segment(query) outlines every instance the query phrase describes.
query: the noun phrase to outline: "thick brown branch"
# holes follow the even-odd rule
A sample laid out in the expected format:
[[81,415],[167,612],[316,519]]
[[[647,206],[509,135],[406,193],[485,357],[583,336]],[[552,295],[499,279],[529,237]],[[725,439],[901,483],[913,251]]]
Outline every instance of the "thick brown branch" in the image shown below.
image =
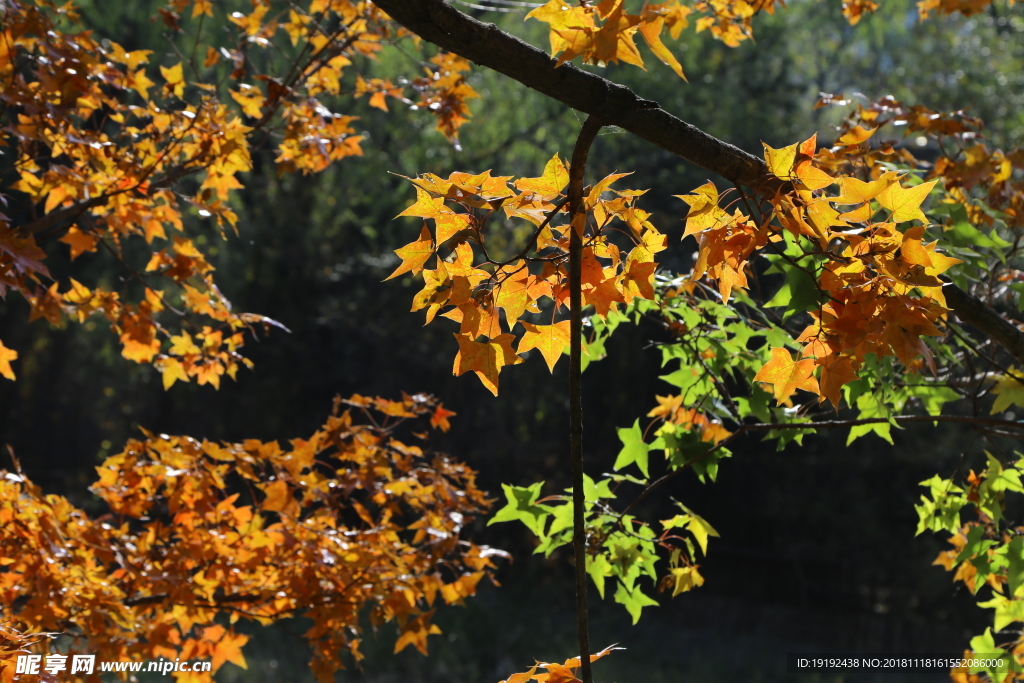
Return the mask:
[[1024,333],[1017,327],[981,300],[969,294],[954,284],[949,283],[942,288],[947,304],[961,321],[970,325],[1005,348],[1018,362],[1024,365]]
[[[156,604],[160,604],[171,598],[170,594],[164,593],[151,595],[137,596],[123,600],[123,604],[128,607],[142,606]],[[258,595],[240,594],[234,594],[215,598],[211,600],[211,606],[241,602],[256,602],[265,599]]]
[[37,219],[25,224],[14,226],[17,231],[26,236],[42,233],[67,221],[72,221],[91,208],[101,205],[110,199],[108,195],[102,195],[87,200],[83,200],[49,212]]
[[[131,191],[136,188],[129,188],[117,190],[71,204],[52,211],[28,223],[15,226],[15,229],[24,235],[39,235],[58,227],[63,228],[62,232],[66,230],[76,219],[90,209],[104,204],[116,195]],[[181,165],[173,168],[162,174],[155,176],[148,189],[151,191],[169,186],[177,180],[205,169],[205,166],[193,166]]]
[[391,18],[428,41],[481,65],[488,67],[575,109],[600,118],[607,125],[618,126],[692,163],[734,182],[758,189],[764,185],[768,176],[767,168],[761,159],[714,137],[660,108],[657,102],[643,99],[628,88],[568,64],[556,67],[556,61],[545,52],[502,31],[492,24],[481,23],[439,0],[376,0],[375,4],[385,11]]

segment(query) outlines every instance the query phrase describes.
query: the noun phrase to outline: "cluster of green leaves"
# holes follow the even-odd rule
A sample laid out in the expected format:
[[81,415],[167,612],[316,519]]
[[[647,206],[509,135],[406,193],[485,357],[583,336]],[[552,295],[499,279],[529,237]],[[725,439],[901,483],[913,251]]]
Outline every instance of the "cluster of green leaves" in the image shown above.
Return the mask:
[[[795,405],[792,400],[777,404],[769,388],[754,379],[776,346],[799,350],[799,343],[778,317],[759,307],[747,292],[735,290],[732,304],[724,304],[711,287],[667,275],[658,275],[656,300],[637,300],[603,319],[595,315],[585,322],[584,364],[604,358],[606,343],[615,331],[645,319],[657,321],[671,337],[658,345],[666,372],[660,378],[673,389],[648,412],[646,425],[638,417],[630,426],[617,429],[621,445],[611,472],[596,479],[586,476],[586,526],[589,552],[587,570],[603,598],[607,579],[615,580],[614,600],[625,607],[636,622],[644,606],[658,604],[636,583],[645,576],[673,596],[703,584],[697,562],[706,550],[707,536],[718,536],[710,524],[681,504],[682,513],[655,526],[629,513],[651,487],[690,468],[701,482],[715,482],[721,461],[733,454],[728,446],[744,432],[759,432],[779,450],[817,432],[826,413],[811,404]],[[853,410],[850,421],[877,420],[849,426],[847,443],[871,433],[892,443],[891,428],[901,428],[895,419],[913,407],[931,416],[940,415],[945,404],[960,399],[958,392],[930,377],[904,372],[893,358],[869,356],[860,378],[843,386],[843,399]],[[543,496],[543,481],[525,487],[504,485],[507,503],[490,522],[519,521],[537,537],[536,552],[547,555],[572,541],[571,495]],[[798,268],[783,269],[777,260],[784,281],[772,300],[779,306],[799,306],[791,314],[803,313],[815,303],[794,303]],[[673,529],[685,529],[690,534],[680,537]],[[657,566],[667,558],[667,572]],[[629,489],[635,497],[623,495]]]
[[[954,483],[954,477],[945,480],[937,475],[921,483],[929,491],[915,507],[919,518],[917,535],[926,531],[950,533],[949,543],[954,547],[941,553],[934,563],[954,572],[954,581],[961,581],[975,596],[987,585],[991,591],[991,598],[977,601],[980,607],[994,610],[993,626],[971,640],[971,649],[986,658],[1011,653],[1019,656],[1024,650],[1024,641],[1020,630],[1005,630],[1012,624],[1024,621],[1024,527],[1012,523],[1006,512],[1008,494],[1024,494],[1021,475],[1024,470],[1024,457],[1006,465],[990,453],[986,453],[988,466],[980,474],[970,471],[963,488]],[[970,668],[969,673],[985,672],[992,681],[1003,681],[1011,670],[1020,676],[1024,669],[1013,657],[1005,657],[1006,667],[1001,669],[980,667]],[[1004,642],[996,642],[996,635],[1013,637]],[[974,519],[963,523],[963,514],[973,515]]]
[[[614,583],[613,600],[625,607],[636,624],[644,607],[659,604],[644,591],[639,582],[645,577],[658,584],[661,590],[671,589],[673,596],[703,584],[704,580],[699,571],[697,546],[702,557],[707,552],[708,537],[719,535],[705,520],[688,508],[680,504],[681,513],[660,522],[662,533],[658,534],[653,526],[639,520],[633,515],[617,512],[612,506],[620,485],[627,482],[641,484],[646,482],[629,475],[609,474],[597,481],[585,475],[585,525],[587,536],[587,571],[602,598],[606,595],[608,579]],[[573,532],[573,513],[571,490],[564,494],[541,497],[544,482],[537,482],[528,487],[502,485],[508,502],[492,518],[490,523],[520,521],[538,538],[535,552],[549,556],[557,549],[571,543]],[[669,571],[658,579],[659,547],[669,551]],[[689,535],[679,535],[684,529]],[[627,442],[624,452],[631,447]]]

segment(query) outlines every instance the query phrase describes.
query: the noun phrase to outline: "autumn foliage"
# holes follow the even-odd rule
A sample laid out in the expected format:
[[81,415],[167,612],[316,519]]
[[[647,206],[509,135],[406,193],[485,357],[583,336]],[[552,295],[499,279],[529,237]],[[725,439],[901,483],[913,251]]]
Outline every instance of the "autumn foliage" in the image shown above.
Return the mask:
[[[386,110],[389,96],[434,114],[439,129],[451,139],[469,115],[465,100],[476,96],[463,77],[468,63],[454,55],[437,55],[423,74],[401,87],[360,77],[354,89],[342,88],[343,73],[356,59],[374,56],[384,40],[401,33],[371,3],[316,0],[303,9],[254,4],[250,13],[233,12],[228,18],[231,32],[206,45],[203,57],[152,65],[153,50],[131,51],[82,31],[73,5],[13,0],[0,5],[0,114],[4,128],[0,146],[14,165],[18,181],[3,188],[4,206],[0,212],[0,297],[15,291],[31,303],[31,319],[43,318],[55,325],[102,315],[119,338],[125,359],[158,367],[168,388],[178,381],[218,386],[223,375],[235,378],[239,367],[252,365],[242,354],[246,333],[280,325],[265,316],[235,311],[216,283],[213,269],[194,235],[186,234],[182,216],[196,216],[221,235],[238,228],[230,197],[243,186],[237,176],[252,169],[251,151],[275,130],[275,162],[280,172],[316,173],[336,161],[362,152],[353,117],[332,112],[320,99],[369,95],[371,105]],[[129,285],[52,278],[40,242],[65,242],[71,260],[97,251],[123,273]],[[202,21],[215,15],[209,0],[176,0],[160,13],[171,37],[183,34],[183,14],[202,32]],[[0,344],[0,374],[13,380],[16,352]]]
[[[460,324],[453,374],[473,371],[493,394],[498,394],[498,375],[503,367],[521,362],[520,355],[537,348],[551,371],[570,343],[569,320],[556,318],[557,312],[568,301],[569,211],[566,189],[570,173],[557,155],[547,163],[542,176],[531,178],[492,177],[489,172],[476,175],[455,172],[447,180],[428,174],[414,180],[418,201],[399,215],[425,218],[433,222],[433,231],[425,224],[418,239],[395,252],[404,260],[391,276],[422,273],[424,286],[413,300],[412,311],[425,310],[428,324],[439,314]],[[654,255],[666,247],[666,239],[649,221],[650,214],[635,205],[641,191],[612,189],[612,184],[629,174],[612,174],[590,188],[583,202],[588,219],[576,228],[584,233],[583,256],[583,298],[600,315],[636,297],[653,298]],[[523,250],[503,259],[487,250],[488,224],[502,219],[527,222]],[[608,237],[621,223],[630,241],[622,249]],[[549,319],[528,320],[524,314],[539,314],[545,301],[553,304]],[[521,323],[523,331],[514,350],[515,335],[511,333]]]
[[[398,217],[415,219],[391,276],[421,280],[411,310],[456,324],[453,374],[472,373],[497,396],[501,371],[538,352],[551,372],[574,343],[595,363],[617,327],[644,319],[657,323],[668,394],[654,397],[645,418],[617,431],[622,445],[610,473],[579,478],[576,492],[543,492],[544,482],[503,486],[506,502],[489,521],[525,524],[546,556],[584,536],[576,561],[595,586],[639,619],[654,590],[678,595],[703,585],[701,565],[717,530],[689,506],[663,521],[642,520],[637,506],[655,489],[686,470],[708,483],[743,435],[762,433],[780,448],[824,429],[849,428],[847,443],[871,433],[892,443],[891,428],[943,420],[968,423],[986,437],[1021,437],[1024,426],[1003,411],[1024,405],[1022,332],[1012,316],[1024,295],[1024,264],[1017,254],[1024,228],[1024,150],[997,150],[983,139],[983,123],[961,111],[942,113],[887,97],[854,105],[841,95],[822,95],[817,105],[844,108],[836,132],[738,159],[759,174],[679,188],[684,247],[695,251],[692,271],[677,274],[658,268],[669,228],[655,226],[630,173],[617,171],[583,187],[584,168],[555,153],[536,177],[502,176],[470,169],[408,178],[416,197]],[[41,0],[0,0],[0,148],[11,180],[0,188],[0,297],[15,293],[29,303],[30,317],[58,325],[104,319],[126,360],[155,366],[165,391],[184,381],[214,387],[253,363],[243,353],[252,334],[283,326],[264,315],[236,311],[218,284],[208,238],[240,233],[236,194],[262,151],[279,173],[312,174],[364,151],[355,103],[384,114],[399,105],[423,112],[451,144],[470,117],[470,62],[456,50],[432,52],[408,76],[368,77],[361,66],[402,39],[419,46],[420,38],[385,13],[395,1],[313,0],[303,3],[256,0],[223,16],[211,0],[173,0],[159,12],[173,49],[161,59],[152,49],[129,50],[86,29],[73,5]],[[462,538],[467,524],[490,508],[469,467],[422,446],[424,422],[445,432],[454,413],[427,395],[391,400],[358,396],[336,402],[327,423],[305,440],[223,443],[145,433],[97,468],[97,514],[39,490],[19,468],[0,474],[0,682],[13,681],[12,656],[55,646],[112,661],[186,657],[245,665],[239,619],[266,625],[291,617],[308,617],[313,672],[327,682],[346,660],[359,662],[363,623],[397,625],[396,652],[410,645],[425,653],[435,608],[471,597],[503,553]],[[685,77],[671,44],[688,26],[734,47],[753,38],[756,16],[784,10],[781,0],[704,0],[643,3],[549,0],[524,15],[547,26],[551,69],[564,75],[567,63],[644,65],[645,51]],[[1021,494],[1021,461],[992,457],[962,485],[938,477],[926,483],[918,530],[948,533],[954,547],[937,560],[973,593],[989,586],[996,631],[1024,619],[1024,544],[1003,513],[1007,493]],[[506,683],[570,683],[588,677],[586,655],[513,674]],[[918,16],[981,12],[989,0],[920,0]],[[1024,653],[1020,637],[997,643],[990,629],[970,643],[976,651]],[[849,0],[840,8],[852,25],[880,6],[871,0]],[[0,376],[16,380],[18,353],[0,342]],[[584,336],[574,334],[569,308],[575,294],[587,310]],[[955,671],[956,680],[1005,679],[1009,671]],[[905,141],[912,134],[935,154],[916,158]],[[458,11],[433,0],[416,0],[437,16]],[[84,262],[102,262],[117,277],[76,269]],[[573,291],[570,263],[579,254],[579,286]],[[225,19],[215,35],[203,22]],[[594,114],[586,126],[610,125]]]
[[[0,678],[13,681],[13,656],[30,640],[45,646],[47,633],[71,636],[70,652],[94,653],[99,660],[211,659],[214,674],[226,661],[246,667],[241,648],[249,638],[233,628],[240,619],[265,625],[290,617],[306,616],[314,624],[304,635],[313,650],[312,668],[319,680],[331,681],[345,651],[358,663],[364,617],[374,626],[395,621],[399,632],[396,651],[411,645],[425,653],[428,634],[441,632],[431,621],[436,605],[457,603],[474,594],[479,581],[491,574],[498,551],[463,540],[463,528],[490,505],[475,483],[471,468],[415,444],[427,435],[416,431],[408,444],[397,438],[418,423],[447,430],[450,413],[428,395],[414,395],[395,401],[357,396],[337,401],[327,422],[307,439],[294,439],[286,447],[274,442],[217,443],[148,433],[97,468],[98,479],[91,489],[108,510],[91,516],[61,496],[45,495],[19,472],[0,471],[0,603],[11,608],[3,627],[13,646],[4,655]],[[209,681],[211,674],[178,674],[180,680]]]

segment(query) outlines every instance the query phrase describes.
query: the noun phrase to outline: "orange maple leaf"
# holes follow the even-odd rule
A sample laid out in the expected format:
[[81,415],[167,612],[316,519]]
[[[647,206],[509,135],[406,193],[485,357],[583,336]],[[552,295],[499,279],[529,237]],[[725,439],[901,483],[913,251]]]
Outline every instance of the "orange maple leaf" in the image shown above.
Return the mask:
[[833,354],[817,360],[822,369],[820,379],[821,400],[828,399],[838,412],[840,406],[841,390],[844,385],[857,379],[857,375],[849,358]]
[[460,348],[453,365],[453,374],[459,376],[468,371],[474,371],[487,389],[497,396],[498,392],[498,376],[502,367],[523,362],[510,347],[515,335],[505,333],[484,342],[477,342],[467,335],[454,334]]
[[249,639],[249,636],[242,634],[236,634],[232,631],[227,631],[219,640],[213,649],[211,666],[213,671],[217,671],[225,662],[231,662],[244,669],[247,669],[247,664],[241,649]]
[[425,655],[427,654],[426,642],[428,634],[441,634],[441,629],[435,624],[429,623],[435,611],[431,610],[410,620],[402,629],[394,649],[395,653],[399,652],[407,646],[412,645]]
[[97,236],[83,232],[75,227],[71,227],[68,232],[58,240],[70,246],[72,261],[85,252],[95,252],[99,239]]
[[261,486],[266,496],[262,506],[263,510],[279,512],[285,510],[293,500],[287,483],[280,479]]
[[456,415],[456,412],[448,410],[443,407],[443,403],[439,403],[431,415],[430,422],[433,427],[440,428],[444,433],[450,430],[450,424],[448,418]]

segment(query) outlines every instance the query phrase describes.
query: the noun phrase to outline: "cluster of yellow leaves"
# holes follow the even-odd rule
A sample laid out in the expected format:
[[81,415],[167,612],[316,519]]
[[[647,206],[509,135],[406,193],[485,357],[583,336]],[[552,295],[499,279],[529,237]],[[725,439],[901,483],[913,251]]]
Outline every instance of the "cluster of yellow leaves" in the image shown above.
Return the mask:
[[358,76],[354,96],[359,97],[365,94],[371,94],[369,105],[388,112],[387,97],[398,99],[408,106],[432,112],[438,119],[436,129],[442,133],[451,141],[456,142],[458,129],[471,117],[466,101],[480,96],[467,82],[465,74],[472,67],[467,60],[453,53],[441,52],[430,59],[431,67],[424,67],[425,75],[412,80],[408,85],[417,95],[415,100],[406,97],[404,88],[394,84],[389,80],[376,78],[368,80]]
[[[71,652],[95,654],[99,660],[211,659],[214,673],[226,661],[246,666],[241,649],[247,639],[232,627],[240,617],[266,625],[283,618],[305,616],[313,621],[305,635],[313,649],[313,669],[320,681],[332,681],[343,649],[359,660],[360,619],[368,617],[373,626],[395,620],[400,633],[395,651],[410,645],[425,651],[428,634],[440,632],[430,621],[437,602],[460,603],[492,569],[492,557],[504,553],[460,539],[464,526],[490,504],[475,484],[475,473],[461,463],[398,440],[395,429],[406,420],[427,419],[442,429],[451,415],[427,395],[406,396],[397,401],[356,396],[336,403],[330,419],[308,439],[294,439],[287,447],[274,442],[217,443],[148,433],[97,467],[99,479],[90,489],[108,505],[109,513],[93,518],[58,495],[45,495],[20,473],[0,472],[0,600],[12,621],[2,626],[38,639],[48,632],[71,636]],[[211,674],[176,674],[179,681],[211,681]],[[222,614],[229,625],[214,622]]]
[[762,11],[773,15],[777,4],[784,7],[785,3],[781,0],[723,0],[704,0],[694,3],[695,10],[705,15],[696,20],[696,32],[708,30],[712,36],[730,47],[737,47],[744,40],[753,38],[752,20],[755,15]]
[[[58,6],[49,0],[6,2],[0,12],[0,150],[14,162],[13,182],[0,188],[18,222],[0,212],[0,296],[17,291],[32,303],[32,319],[85,321],[93,312],[102,313],[122,342],[124,357],[140,363],[153,363],[162,371],[165,386],[192,379],[218,386],[221,375],[236,376],[245,329],[274,322],[259,316],[235,312],[214,282],[213,269],[195,241],[184,236],[187,214],[214,220],[222,238],[227,227],[237,230],[238,219],[230,204],[234,190],[244,187],[238,176],[252,169],[251,149],[272,124],[281,132],[275,148],[279,172],[317,173],[339,159],[363,153],[353,117],[333,113],[318,97],[362,94],[342,92],[342,72],[358,57],[372,57],[396,29],[372,3],[343,0],[309,0],[307,4],[254,2],[250,13],[230,13],[234,44],[208,45],[203,61],[150,65],[152,50],[130,51],[81,29],[71,4]],[[432,69],[408,86],[419,95],[415,105],[438,118],[438,129],[452,139],[469,114],[465,101],[477,95],[464,81],[468,63],[452,54],[435,55]],[[114,259],[136,286],[115,292],[109,284],[52,279],[42,247],[55,239],[67,245],[71,260],[94,253]],[[209,0],[174,0],[160,12],[172,35],[182,32],[183,15],[197,23],[216,11]],[[247,49],[269,49],[281,31],[295,48],[292,58],[259,60],[287,75],[257,72]],[[0,346],[0,374],[13,380],[16,353]],[[174,189],[179,180],[194,176],[198,179],[189,196]],[[134,263],[139,244],[151,254],[148,262]],[[171,316],[184,331],[167,329]]]
[[[837,145],[830,150],[832,156],[820,158],[818,162],[831,171],[850,175],[873,176],[885,172],[880,166],[886,163],[900,163],[928,169],[926,180],[940,180],[946,192],[943,203],[963,205],[971,225],[979,229],[992,229],[997,214],[1010,230],[1024,228],[1024,181],[1018,172],[1024,171],[1024,147],[1006,151],[990,149],[981,139],[984,122],[962,111],[940,112],[921,106],[908,106],[888,95],[867,105],[858,105],[841,124]],[[889,141],[870,147],[870,140],[882,127],[898,127],[906,137],[915,136],[936,140],[941,154],[933,164],[919,162],[905,146],[897,147]],[[823,95],[817,106],[840,105],[848,103],[832,95]],[[952,228],[952,221],[948,218],[945,228]],[[952,144],[940,144],[948,138],[952,138]],[[947,149],[954,149],[952,156],[947,155]]]
[[[644,2],[639,14],[630,14],[625,11],[625,0],[581,0],[577,3],[566,0],[551,0],[532,11],[526,16],[549,24],[551,53],[558,58],[558,65],[580,57],[584,63],[600,65],[622,62],[644,68],[643,59],[635,43],[635,37],[638,32],[651,51],[685,80],[681,65],[661,40],[662,29],[667,28],[672,38],[676,40],[694,15],[696,32],[708,31],[713,37],[731,47],[737,47],[745,40],[753,38],[752,20],[761,11],[774,15],[776,6],[785,7],[784,0],[698,0],[685,4],[679,0],[667,0],[661,3]],[[959,12],[967,16],[983,11],[993,0],[918,0],[919,17],[923,20],[933,12],[943,15]],[[842,0],[842,12],[851,25],[856,25],[864,15],[871,14],[881,6],[873,0]],[[1015,0],[1007,0],[1012,7]]]
[[[454,374],[474,371],[488,389],[497,395],[499,373],[503,366],[520,363],[520,354],[537,348],[551,370],[571,340],[568,320],[556,321],[559,310],[568,303],[569,224],[554,224],[556,216],[568,217],[567,201],[563,191],[569,179],[569,172],[557,155],[549,161],[541,177],[513,179],[509,177],[492,177],[489,171],[475,175],[455,171],[447,180],[429,173],[414,180],[418,201],[399,215],[427,218],[434,228],[425,223],[417,240],[395,251],[403,261],[388,279],[407,273],[422,274],[424,287],[413,299],[412,311],[425,310],[428,324],[438,313],[460,324]],[[653,299],[654,254],[666,248],[666,239],[648,220],[650,214],[634,205],[640,191],[610,189],[613,183],[628,174],[611,174],[592,187],[582,202],[588,220],[580,228],[583,232],[582,271],[582,300],[601,316],[636,297]],[[487,226],[500,210],[506,220],[521,219],[531,224],[532,236],[519,254],[499,262],[487,249]],[[522,319],[527,314],[539,314],[546,299],[553,303],[549,325]],[[629,248],[621,248],[608,236],[613,229],[621,233]],[[517,323],[525,330],[513,350]],[[612,226],[615,220],[625,223],[625,230]]]
[[847,19],[851,25],[856,25],[864,15],[871,14],[879,8],[880,4],[871,0],[843,0],[842,5],[843,14]]
[[635,43],[635,36],[638,32],[647,45],[658,58],[672,68],[680,77],[685,78],[681,65],[661,40],[661,33],[666,27],[674,40],[688,24],[688,16],[693,10],[676,0],[658,4],[645,3],[640,14],[630,14],[625,11],[625,0],[603,0],[595,5],[584,2],[572,7],[566,0],[551,0],[546,4],[530,12],[527,16],[550,24],[551,53],[558,56],[558,65],[580,56],[585,63],[602,65],[623,62],[643,68],[643,60]]
[[[982,12],[991,4],[992,0],[920,0],[917,4],[919,15],[922,20],[928,18],[933,11],[940,16],[958,13],[968,16]],[[1007,0],[1007,4],[1011,7],[1015,4],[1015,0]]]
[[[576,674],[582,663],[580,656],[568,659],[563,664],[538,662],[526,672],[514,674],[499,683],[527,683],[531,681],[537,681],[541,683],[581,683]],[[589,661],[593,662],[609,654],[614,651],[624,649],[613,646],[609,646],[600,652],[589,656]],[[547,671],[538,673],[538,669],[544,669]]]
[[[795,359],[787,349],[773,348],[771,359],[754,378],[769,385],[778,402],[787,402],[796,389],[808,390],[839,406],[842,386],[852,381],[868,354],[897,356],[906,366],[917,370],[922,361],[931,364],[930,353],[920,337],[939,334],[936,324],[946,311],[939,275],[959,261],[936,251],[936,242],[925,242],[925,218],[920,208],[936,181],[910,186],[906,178],[877,165],[874,179],[866,181],[850,176],[831,176],[821,169],[835,164],[844,145],[861,145],[873,131],[865,131],[865,135],[837,141],[835,150],[816,150],[816,138],[778,150],[765,146],[767,166],[774,177],[787,184],[768,198],[771,208],[758,222],[737,211],[731,215],[719,206],[717,190],[709,183],[683,199],[691,206],[685,234],[700,235],[700,253],[694,278],[706,274],[717,281],[725,299],[733,288],[747,286],[743,271],[751,254],[765,245],[783,243],[785,232],[822,258],[812,274],[824,301],[797,341],[804,347]],[[837,183],[840,189],[835,195],[824,190]],[[805,267],[794,261],[790,267]]]

